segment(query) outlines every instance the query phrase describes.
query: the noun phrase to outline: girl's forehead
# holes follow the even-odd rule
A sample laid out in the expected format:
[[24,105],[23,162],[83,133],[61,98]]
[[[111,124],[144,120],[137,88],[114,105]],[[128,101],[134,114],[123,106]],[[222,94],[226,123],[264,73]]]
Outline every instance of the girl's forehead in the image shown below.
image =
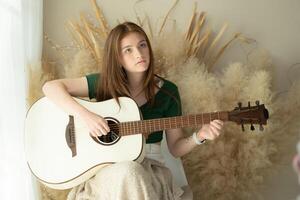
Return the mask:
[[137,43],[143,40],[145,40],[145,38],[141,33],[135,32],[131,32],[129,33],[128,33],[122,38],[120,42],[121,44],[121,46],[131,44]]

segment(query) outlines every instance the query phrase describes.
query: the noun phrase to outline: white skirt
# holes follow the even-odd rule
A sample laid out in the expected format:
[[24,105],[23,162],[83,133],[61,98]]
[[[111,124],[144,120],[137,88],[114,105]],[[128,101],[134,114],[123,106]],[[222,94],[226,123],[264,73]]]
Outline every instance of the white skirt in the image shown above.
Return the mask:
[[146,155],[144,160],[140,163],[129,161],[117,163],[107,166],[102,169],[93,177],[87,181],[73,188],[68,195],[68,200],[151,200],[155,199],[170,200],[181,200],[180,196],[183,194],[183,190],[174,183],[170,170],[164,165],[165,161],[161,152],[160,144],[146,144]]

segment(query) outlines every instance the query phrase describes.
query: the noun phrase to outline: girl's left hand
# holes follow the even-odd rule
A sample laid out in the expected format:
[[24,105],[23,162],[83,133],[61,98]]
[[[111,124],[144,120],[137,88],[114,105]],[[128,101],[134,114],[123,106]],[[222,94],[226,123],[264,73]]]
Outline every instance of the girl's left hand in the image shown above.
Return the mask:
[[221,133],[223,126],[223,121],[219,120],[214,120],[209,123],[211,124],[206,124],[202,126],[202,128],[198,131],[197,136],[200,141],[204,140],[205,139],[209,140],[213,140],[218,137]]

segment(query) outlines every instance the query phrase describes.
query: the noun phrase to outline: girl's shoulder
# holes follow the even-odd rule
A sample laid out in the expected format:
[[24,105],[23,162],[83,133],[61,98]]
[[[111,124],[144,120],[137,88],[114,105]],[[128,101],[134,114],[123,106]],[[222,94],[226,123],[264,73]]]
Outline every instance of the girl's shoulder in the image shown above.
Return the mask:
[[167,90],[170,92],[174,92],[178,90],[178,89],[177,85],[173,82],[169,80],[164,78],[157,75],[156,76],[158,79],[158,83],[157,83],[159,87]]
[[92,80],[93,81],[97,81],[100,77],[100,73],[90,73],[92,74],[88,74],[87,73],[86,78]]
[[88,86],[89,98],[91,99],[96,98],[96,95],[98,82],[100,78],[100,74],[98,73],[94,73],[86,75],[87,82]]

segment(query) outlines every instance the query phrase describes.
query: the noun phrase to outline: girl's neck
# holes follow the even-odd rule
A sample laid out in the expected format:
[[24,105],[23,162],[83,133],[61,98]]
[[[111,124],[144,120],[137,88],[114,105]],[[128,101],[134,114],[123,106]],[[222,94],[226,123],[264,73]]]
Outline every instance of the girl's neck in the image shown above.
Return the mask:
[[128,73],[127,77],[128,76],[129,89],[134,91],[139,90],[141,90],[143,86],[145,77],[144,73],[143,75],[135,74],[137,75],[129,75]]

